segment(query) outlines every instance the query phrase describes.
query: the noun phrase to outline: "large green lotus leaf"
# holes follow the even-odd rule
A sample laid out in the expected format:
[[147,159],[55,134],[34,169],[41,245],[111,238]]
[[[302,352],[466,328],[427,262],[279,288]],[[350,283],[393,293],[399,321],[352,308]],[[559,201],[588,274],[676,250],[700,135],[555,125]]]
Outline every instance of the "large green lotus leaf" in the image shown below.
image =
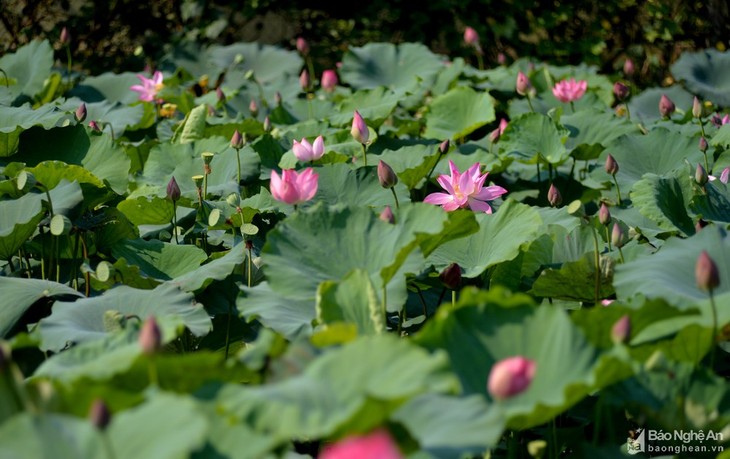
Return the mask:
[[489,267],[514,258],[519,254],[521,246],[530,242],[535,238],[542,223],[540,216],[534,208],[508,199],[494,214],[482,213],[475,215],[480,228],[477,232],[467,237],[447,242],[441,245],[428,257],[427,262],[433,264],[439,272],[452,263],[457,263],[461,267],[463,276],[471,278],[478,276]]
[[[49,191],[53,205],[53,210],[54,214],[60,214],[70,216],[77,210],[76,207],[84,201],[84,198],[81,186],[76,181],[70,182],[65,179],[61,179],[59,183]],[[42,200],[47,202],[46,196],[42,195]]]
[[68,182],[87,183],[100,188],[104,187],[103,181],[81,166],[66,163],[61,161],[48,160],[39,163],[33,167],[27,168],[27,171],[31,172],[39,182],[49,189],[55,189],[61,182]]
[[204,138],[206,125],[207,113],[208,110],[206,105],[201,104],[193,108],[186,116],[182,123],[176,130],[171,140],[171,143],[178,143],[182,144],[189,143],[200,140]]
[[97,429],[86,419],[54,413],[37,414],[25,412],[15,416],[0,426],[0,442],[3,446],[0,455],[3,459],[13,459],[17,458],[32,459],[105,457],[102,437]]
[[633,97],[629,102],[629,109],[632,120],[647,123],[653,123],[662,118],[659,112],[659,102],[662,95],[666,95],[675,105],[678,108],[686,111],[691,109],[693,102],[693,95],[682,87],[678,85],[665,88],[650,88]]
[[[145,165],[144,174],[138,178],[138,183],[149,186],[148,193],[164,197],[167,184],[174,175],[184,197],[197,201],[197,192],[193,181],[190,177],[203,174],[203,161],[201,157],[203,152],[211,152],[216,153],[211,163],[211,173],[208,177],[208,193],[225,196],[230,193],[238,190],[236,184],[238,167],[236,157],[236,150],[230,148],[230,140],[222,137],[213,137],[187,144],[162,144],[152,149]],[[259,158],[250,147],[246,146],[240,153],[242,179],[258,177]]]
[[[685,136],[679,133],[663,128],[652,129],[647,135],[624,135],[612,142],[601,156],[601,165],[605,160],[606,154],[611,154],[618,164],[619,170],[616,176],[623,194],[628,193],[635,182],[642,178],[643,174],[650,173],[658,175],[666,175],[678,169],[685,169],[685,159],[691,164],[696,164],[703,161],[703,157],[697,146],[697,139]],[[611,181],[611,177],[601,168],[596,170],[594,176],[601,181]]]
[[611,141],[625,134],[640,133],[638,127],[625,119],[616,117],[612,112],[590,109],[563,116],[560,120],[570,134],[565,146],[572,151],[571,155],[577,159],[595,159]]
[[313,330],[312,323],[316,319],[315,299],[310,292],[292,292],[288,295],[273,291],[266,281],[252,288],[244,288],[245,295],[239,296],[236,302],[236,306],[243,316],[250,320],[255,319],[289,339],[293,340],[300,336],[310,336]]
[[509,157],[513,157],[522,163],[536,164],[540,158],[552,164],[560,164],[568,158],[569,154],[565,144],[569,136],[569,131],[556,123],[548,116],[537,113],[526,113],[510,121],[499,141],[498,145],[501,151]]
[[696,52],[685,52],[680,57],[671,67],[671,71],[676,79],[683,80],[688,89],[702,98],[724,107],[730,107],[730,78],[726,75],[730,74],[730,53],[711,49],[708,49]]
[[384,316],[381,303],[373,288],[369,273],[360,269],[355,269],[340,282],[332,281],[326,281],[320,284],[317,294],[317,321],[323,324],[350,323],[356,325],[358,335],[369,335],[381,333],[385,330]]
[[[86,102],[90,103],[106,101],[113,104],[118,103],[125,105],[131,104],[139,100],[139,93],[131,90],[130,86],[141,84],[139,79],[135,73],[127,72],[120,74],[116,74],[108,72],[97,76],[92,76],[85,78],[83,82],[69,91],[69,95],[77,97]],[[151,75],[143,75],[148,78]]]
[[514,356],[523,356],[536,361],[536,376],[524,393],[505,400],[496,401],[504,411],[508,427],[514,429],[526,429],[546,422],[582,399],[598,387],[613,383],[615,379],[625,375],[618,365],[608,360],[602,361],[596,349],[588,343],[579,329],[573,325],[567,313],[560,307],[536,307],[530,297],[522,294],[511,295],[502,289],[481,292],[472,289],[464,290],[456,308],[442,308],[434,319],[427,323],[416,338],[416,342],[430,350],[446,350],[450,357],[451,366],[459,378],[465,395],[480,394],[487,397],[487,383],[491,368],[497,361]]
[[462,139],[476,130],[495,120],[494,103],[492,97],[486,92],[477,92],[468,87],[459,86],[436,98],[431,102],[426,119],[426,129],[423,135],[425,138],[444,139]]
[[14,256],[19,249],[27,239],[31,237],[36,230],[38,224],[42,219],[45,213],[42,204],[42,196],[39,194],[27,194],[18,199],[0,201],[0,259],[7,260]]
[[[109,123],[111,127],[111,131],[118,137],[129,127],[135,126],[142,122],[145,115],[145,106],[140,104],[131,106],[120,103],[111,103],[104,99],[103,101],[86,104],[87,110],[87,122],[93,120],[99,123],[102,128],[107,129],[102,123]],[[60,110],[72,113],[80,106],[81,100],[77,98],[72,98],[59,105]]]
[[371,90],[360,90],[353,93],[352,96],[344,100],[338,104],[337,109],[328,114],[325,118],[329,118],[330,122],[333,126],[349,125],[352,121],[356,109],[371,127],[376,127],[381,125],[385,119],[389,117],[399,102],[400,98],[397,94],[390,90],[383,87],[378,87]]
[[611,283],[612,277],[606,275],[601,269],[598,274],[599,286],[598,295],[596,299],[595,284],[595,277],[596,273],[595,262],[593,254],[586,254],[579,260],[565,263],[558,269],[549,268],[541,272],[529,293],[533,296],[584,302],[593,302],[608,297],[614,293]]
[[223,256],[214,259],[198,268],[176,277],[170,281],[173,284],[185,291],[190,292],[198,291],[205,287],[215,280],[221,281],[233,273],[235,269],[243,263],[246,257],[244,244],[240,243],[233,247]]
[[632,188],[630,194],[633,205],[637,207],[642,215],[657,223],[659,227],[668,230],[679,230],[688,236],[695,233],[694,223],[686,211],[693,193],[689,177],[680,170],[675,176],[660,176],[649,173],[645,174],[643,178],[636,182]]
[[[373,167],[352,169],[348,164],[339,163],[337,164],[327,164],[315,169],[319,176],[318,183],[318,190],[314,201],[321,201],[329,205],[339,204],[343,205],[372,206],[378,208],[388,205],[395,208],[395,202],[391,191],[381,186],[377,175],[377,168]],[[396,185],[395,190],[401,204],[410,202],[409,192],[404,185]]]
[[706,194],[698,194],[693,197],[690,206],[691,210],[705,220],[726,223],[730,223],[730,188],[725,184],[723,184],[718,181],[712,181],[705,185]]
[[64,118],[70,122],[71,116],[67,113],[60,111],[52,105],[47,104],[34,109],[28,104],[18,107],[0,106],[0,157],[5,157],[10,156],[16,153],[18,149],[20,141],[20,136],[23,131],[35,126],[41,126],[46,129],[50,129],[63,122]]
[[[86,128],[80,125],[52,129],[47,131],[38,127],[27,130],[21,136],[19,153],[14,158],[32,166],[45,161],[59,160],[71,165],[82,166],[99,179],[108,182],[113,191],[119,194],[125,193],[127,189],[128,175],[131,162],[124,149],[113,141],[109,135],[90,135]],[[70,182],[74,179],[66,177]]]
[[301,374],[290,379],[261,386],[245,387],[234,385],[224,386],[217,394],[218,406],[228,414],[248,421],[255,430],[283,440],[326,437],[337,433],[351,431],[348,427],[354,427],[360,430],[368,430],[380,425],[405,400],[427,392],[443,392],[455,389],[456,382],[452,374],[443,371],[448,364],[442,351],[431,354],[407,341],[388,335],[376,335],[362,338],[325,353],[308,365]]
[[340,72],[343,82],[357,89],[372,89],[382,85],[399,93],[416,86],[419,79],[431,84],[438,73],[444,66],[440,58],[422,44],[414,43],[405,43],[398,45],[387,43],[370,43],[362,47],[350,48],[343,58]]
[[439,458],[461,458],[467,453],[476,454],[496,446],[505,427],[505,422],[503,414],[497,405],[489,405],[484,398],[476,394],[461,398],[438,394],[429,393],[410,399],[393,414],[392,419],[402,424],[417,441],[422,449]]
[[[237,60],[243,58],[240,64],[236,64],[236,69],[246,72],[252,70],[256,80],[262,84],[266,84],[280,78],[282,74],[298,75],[303,65],[302,59],[297,53],[279,48],[271,45],[256,43],[238,43],[226,46],[210,46],[206,52],[206,56],[217,71],[222,71],[228,68]],[[212,69],[207,69],[204,73],[210,73]]]
[[171,222],[173,214],[173,203],[169,199],[152,196],[143,196],[133,199],[127,199],[120,202],[117,207],[133,224],[137,225],[154,224],[152,225],[167,224]]
[[641,257],[616,267],[614,283],[619,299],[627,299],[639,294],[647,298],[664,298],[672,302],[674,306],[684,309],[709,303],[707,293],[699,289],[696,284],[694,271],[697,258],[703,250],[707,251],[716,263],[720,274],[720,286],[714,291],[717,296],[730,292],[730,240],[720,228],[707,227],[690,238],[684,239],[675,238],[667,240],[662,249],[653,255]]
[[156,316],[161,325],[170,328],[185,326],[196,336],[202,336],[209,332],[212,325],[210,318],[201,305],[195,303],[193,296],[170,284],[163,284],[152,290],[139,290],[122,285],[109,290],[100,296],[80,299],[75,302],[64,302],[58,301],[54,304],[52,314],[40,321],[40,330],[42,341],[41,349],[57,351],[64,348],[69,341],[78,343],[100,339],[106,337],[105,316],[106,311],[114,311],[126,316],[137,316],[142,321],[149,316]]
[[138,239],[122,241],[112,246],[112,255],[116,258],[125,258],[128,262],[138,266],[148,275],[163,280],[169,280],[187,273],[196,269],[207,259],[206,253],[201,249],[193,245],[180,245],[154,240],[149,241]]
[[438,149],[438,145],[433,144],[429,145],[420,145],[406,146],[393,150],[387,149],[382,152],[378,159],[382,160],[392,167],[401,182],[410,189],[416,188],[420,185],[431,170],[434,169],[440,157]]
[[711,138],[710,143],[713,146],[721,146],[726,149],[730,147],[730,124],[725,124],[719,128],[716,134]]
[[0,336],[5,337],[8,332],[29,307],[41,299],[51,297],[68,295],[81,297],[83,295],[75,290],[63,284],[45,280],[5,277],[0,277],[0,296],[6,304],[0,311]]
[[210,403],[200,407],[206,414],[210,426],[208,434],[207,443],[204,448],[193,453],[191,459],[205,459],[216,458],[236,459],[269,458],[266,454],[281,444],[281,442],[255,431],[245,423],[232,423],[218,412],[214,404]]
[[[46,80],[50,76],[54,61],[53,50],[47,40],[34,40],[20,48],[14,53],[9,53],[0,58],[0,67],[11,81],[10,92],[15,96],[25,95],[30,99],[42,91]],[[3,77],[4,85],[8,83]]]

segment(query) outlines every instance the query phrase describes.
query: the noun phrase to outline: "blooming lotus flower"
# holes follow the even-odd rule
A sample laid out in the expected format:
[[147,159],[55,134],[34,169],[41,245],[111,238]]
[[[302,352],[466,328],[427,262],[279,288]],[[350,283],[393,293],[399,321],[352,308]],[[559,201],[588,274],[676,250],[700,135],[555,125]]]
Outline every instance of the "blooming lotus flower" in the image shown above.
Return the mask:
[[386,431],[382,430],[378,430],[367,435],[349,437],[331,445],[327,446],[319,456],[319,459],[400,459],[403,457],[394,441]]
[[369,137],[369,130],[364,120],[357,110],[354,114],[351,131],[351,134],[355,140],[362,144],[367,144]]
[[318,176],[312,168],[308,168],[298,174],[295,170],[283,170],[281,178],[275,171],[272,171],[270,187],[272,196],[279,201],[295,205],[312,199],[317,192],[318,184]]
[[293,141],[293,152],[297,159],[304,162],[308,162],[320,159],[324,153],[324,143],[323,138],[320,134],[311,145],[306,138],[302,138],[301,142]]
[[587,89],[587,81],[585,80],[576,81],[574,77],[569,80],[564,80],[556,83],[552,90],[555,97],[562,102],[565,103],[573,102],[579,100],[585,93]]
[[488,381],[488,390],[490,394],[494,399],[499,400],[507,399],[525,391],[531,383],[534,377],[536,369],[536,364],[533,360],[520,356],[517,356],[504,359],[494,364],[491,370]]
[[730,167],[727,167],[722,170],[720,177],[720,181],[725,184],[727,184],[730,178]]
[[723,118],[718,114],[714,114],[711,120],[713,124],[718,128],[726,124],[730,123],[730,114],[726,114]]
[[140,93],[139,100],[150,102],[154,100],[157,94],[163,87],[163,74],[159,71],[155,71],[151,79],[147,78],[141,74],[137,74],[137,78],[141,81],[142,85],[134,85],[130,87],[130,89]]
[[321,80],[321,84],[322,88],[326,91],[333,91],[339,82],[335,70],[329,70],[324,70],[322,74]]
[[483,186],[489,173],[480,174],[480,164],[476,163],[462,174],[451,160],[449,160],[451,176],[443,174],[438,177],[437,181],[447,193],[432,193],[425,198],[424,202],[442,206],[444,210],[451,211],[469,206],[472,210],[492,214],[492,209],[487,202],[498,198],[508,191],[500,186]]

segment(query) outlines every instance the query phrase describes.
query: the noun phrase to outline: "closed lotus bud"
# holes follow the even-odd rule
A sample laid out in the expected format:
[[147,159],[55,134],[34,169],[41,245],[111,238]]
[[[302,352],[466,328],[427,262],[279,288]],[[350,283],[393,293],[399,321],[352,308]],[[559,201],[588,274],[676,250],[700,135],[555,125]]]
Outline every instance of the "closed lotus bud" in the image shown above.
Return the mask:
[[379,218],[381,220],[387,223],[394,224],[395,220],[394,215],[390,206],[386,206],[384,210],[380,213]]
[[706,152],[708,148],[708,143],[705,137],[700,137],[699,144],[699,148],[702,153]]
[[560,192],[557,187],[554,186],[554,184],[551,184],[547,194],[548,201],[552,207],[558,207],[562,202],[562,197]]
[[266,116],[263,123],[263,127],[264,131],[268,133],[271,132],[272,127],[270,119],[268,116]]
[[450,146],[450,142],[449,139],[445,139],[439,146],[439,150],[440,154],[446,154],[448,151]]
[[181,191],[177,182],[173,175],[168,183],[166,191],[167,193],[167,198],[175,202],[179,200],[181,196]]
[[720,177],[719,179],[721,183],[725,184],[729,184],[728,183],[730,179],[730,167],[725,167],[721,172]]
[[615,96],[618,101],[623,101],[629,96],[630,92],[629,87],[625,84],[621,82],[616,82],[613,87],[613,92]]
[[635,66],[633,60],[629,58],[627,58],[624,63],[623,68],[623,73],[627,76],[632,76],[635,72]]
[[452,263],[445,268],[439,275],[439,278],[444,285],[448,288],[452,290],[456,290],[461,284],[462,280],[462,272],[460,267],[457,263]]
[[96,399],[92,404],[89,411],[89,418],[92,424],[98,429],[102,431],[106,429],[109,424],[111,420],[111,414],[108,407],[104,401],[100,399]]
[[605,165],[605,169],[607,173],[611,175],[615,175],[619,171],[619,167],[618,164],[614,158],[611,154],[608,154],[606,158]]
[[381,186],[387,189],[392,188],[398,183],[398,177],[390,166],[384,161],[380,160],[377,168],[378,178]]
[[76,110],[74,115],[77,122],[81,123],[82,122],[86,119],[87,115],[87,109],[86,104],[82,102],[78,108]]
[[692,115],[696,118],[701,118],[702,114],[702,105],[697,97],[695,96],[693,100]]
[[610,223],[611,219],[611,215],[609,209],[605,204],[606,203],[602,203],[598,214],[599,221],[602,225],[606,226]]
[[612,341],[616,344],[627,343],[630,338],[631,334],[631,323],[629,315],[624,315],[612,326],[611,333],[611,337]]
[[258,113],[258,107],[256,101],[253,99],[252,99],[249,104],[249,110],[251,114],[252,117],[256,117]]
[[700,164],[698,162],[696,169],[694,178],[698,185],[703,186],[707,183],[709,179],[708,174],[704,167]]
[[491,396],[496,400],[503,400],[517,395],[525,391],[529,386],[534,378],[536,370],[536,364],[533,360],[520,356],[516,356],[504,359],[494,364],[489,375],[487,388]]
[[702,229],[706,227],[708,224],[709,223],[701,218],[696,222],[695,227],[695,231],[698,232]]
[[307,41],[302,37],[298,37],[296,41],[296,48],[299,53],[305,56],[309,53],[310,48]]
[[219,102],[225,102],[226,98],[224,93],[220,87],[216,88],[216,96]]
[[149,316],[144,322],[141,329],[138,340],[143,353],[148,354],[153,354],[160,350],[162,346],[162,340],[161,331],[157,322],[154,316]]
[[243,147],[244,143],[244,139],[241,133],[237,130],[236,129],[234,133],[232,136],[230,143],[231,147],[237,150],[241,149]]
[[497,61],[499,65],[506,65],[507,61],[507,58],[505,54],[501,52],[499,52],[497,56]]
[[334,90],[338,83],[338,79],[335,70],[328,69],[323,71],[320,83],[323,89],[330,92]]
[[520,71],[518,74],[516,82],[516,91],[519,95],[523,96],[527,95],[530,90],[532,86],[528,77],[524,73]]
[[704,249],[697,260],[695,268],[695,274],[697,286],[702,290],[708,291],[712,291],[720,285],[720,280],[718,268],[714,261]]
[[60,43],[63,45],[67,45],[71,42],[71,37],[67,27],[63,27],[63,28],[60,35]]
[[92,130],[96,132],[100,132],[102,131],[98,123],[97,122],[92,120],[92,121],[89,122],[89,126]]
[[310,79],[308,71],[305,68],[301,73],[299,79],[300,84],[301,88],[305,91],[307,91],[310,85]]
[[277,106],[281,106],[282,102],[282,97],[280,93],[280,92],[276,91],[274,98],[276,107]]
[[357,110],[356,112],[355,110],[352,124],[351,133],[352,137],[358,142],[362,144],[367,144],[369,137],[369,130],[364,120]]
[[659,106],[659,111],[662,117],[667,118],[676,110],[676,106],[667,96],[663,94],[660,99]]
[[619,248],[623,247],[626,242],[626,237],[624,231],[618,223],[614,223],[612,230],[611,237],[611,242],[615,247]]

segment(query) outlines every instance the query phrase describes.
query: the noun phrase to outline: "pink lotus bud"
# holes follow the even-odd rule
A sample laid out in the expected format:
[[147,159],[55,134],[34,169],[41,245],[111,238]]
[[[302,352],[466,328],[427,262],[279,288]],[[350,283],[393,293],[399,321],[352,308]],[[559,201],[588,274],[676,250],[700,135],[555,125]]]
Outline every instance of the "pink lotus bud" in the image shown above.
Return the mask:
[[390,206],[386,206],[379,216],[379,219],[385,222],[390,224],[394,224],[395,223],[395,219],[394,215]]
[[108,407],[105,402],[101,399],[96,399],[92,404],[89,411],[89,418],[92,424],[98,429],[102,431],[106,429],[109,424],[111,420],[111,414]]
[[304,56],[308,54],[310,49],[307,41],[302,37],[298,37],[296,41],[296,48],[298,52]]
[[216,96],[219,102],[225,102],[226,98],[225,95],[220,87],[216,88]]
[[612,155],[608,154],[606,158],[605,165],[605,169],[607,173],[611,175],[615,175],[619,171],[619,167],[616,161]]
[[466,27],[464,33],[464,41],[467,46],[471,46],[479,49],[479,43],[480,39],[478,34],[474,28],[470,27]]
[[258,113],[258,106],[255,100],[253,99],[252,98],[249,104],[249,110],[251,114],[252,117],[256,117]]
[[450,142],[449,139],[445,139],[439,146],[439,150],[440,154],[446,154],[448,151],[450,146]]
[[699,148],[702,153],[706,152],[708,148],[708,143],[705,137],[700,137],[699,144]]
[[308,71],[305,68],[301,73],[299,79],[300,85],[302,89],[306,92],[308,89],[310,85],[310,79]]
[[552,207],[558,207],[562,202],[562,197],[560,192],[557,187],[553,184],[551,184],[547,194],[548,201]]
[[462,271],[459,265],[455,263],[452,263],[445,268],[439,275],[439,278],[444,285],[448,288],[452,290],[456,290],[460,286],[462,282]]
[[616,82],[613,87],[613,92],[618,101],[622,101],[626,99],[629,95],[630,91],[629,87],[625,84],[621,82]]
[[60,43],[63,45],[67,45],[71,42],[71,37],[67,27],[64,26],[61,32],[60,37]]
[[92,121],[89,122],[89,126],[92,130],[96,132],[100,132],[102,131],[98,123],[97,122],[92,120]]
[[79,107],[75,110],[74,116],[77,122],[81,123],[82,122],[86,119],[87,115],[87,109],[86,104],[82,102]]
[[177,182],[173,175],[168,183],[166,191],[167,193],[167,198],[175,202],[179,200],[181,196],[181,191]]
[[387,189],[392,188],[398,183],[398,177],[390,166],[384,161],[380,160],[377,167],[377,172],[379,181],[382,187]]
[[157,322],[154,316],[149,316],[143,323],[138,340],[144,354],[153,354],[160,350],[162,346],[162,340],[161,331]]
[[319,459],[402,459],[403,457],[399,450],[397,445],[386,430],[377,430],[364,436],[352,436],[339,441],[336,443],[326,446],[319,456]]
[[635,73],[635,69],[634,62],[629,58],[627,58],[624,63],[623,68],[623,73],[627,76],[631,76]]
[[334,90],[338,83],[338,79],[335,70],[325,70],[322,74],[321,81],[321,85],[324,90],[330,92]]
[[611,237],[611,242],[615,247],[620,248],[624,246],[626,242],[626,237],[624,231],[618,223],[614,223],[612,230]]
[[694,178],[698,185],[703,186],[707,183],[709,179],[708,174],[704,167],[700,164],[698,162],[696,169]]
[[271,132],[272,127],[271,122],[269,116],[266,116],[263,123],[263,127],[264,131],[268,133]]
[[706,251],[703,250],[697,260],[695,270],[695,274],[697,286],[702,290],[708,291],[712,291],[720,285],[720,281],[719,272],[716,264]]
[[244,138],[238,130],[235,130],[234,134],[232,136],[230,143],[231,147],[237,150],[241,149],[243,147],[244,143]]
[[727,184],[730,178],[730,167],[725,167],[722,171],[720,175],[720,180],[723,184]]
[[294,205],[311,200],[316,194],[318,187],[318,175],[312,168],[308,168],[300,173],[294,170],[283,170],[281,177],[272,169],[270,187],[272,196],[277,200],[292,205]]
[[662,117],[667,118],[676,110],[675,104],[665,95],[663,94],[660,99],[659,106],[659,111]]
[[611,337],[612,341],[616,344],[627,343],[630,338],[631,334],[631,323],[629,315],[624,315],[614,324],[611,330]]
[[698,98],[695,96],[693,100],[692,114],[694,118],[701,118],[702,116],[702,105]]
[[516,91],[519,95],[524,96],[533,88],[529,79],[521,70],[518,74],[516,82]]
[[508,124],[507,120],[503,118],[500,121],[499,126],[493,131],[489,134],[490,141],[493,143],[496,143],[502,135]]
[[361,116],[358,111],[355,110],[352,124],[351,133],[352,137],[358,142],[362,144],[367,144],[369,137],[369,130],[364,120]]
[[497,56],[497,61],[499,65],[506,65],[507,61],[507,58],[505,54],[501,52],[499,52]]
[[599,221],[602,225],[606,226],[610,223],[611,219],[611,215],[609,209],[605,204],[606,203],[602,203],[598,214]]
[[517,356],[504,359],[494,364],[491,370],[488,380],[488,390],[491,396],[496,400],[503,400],[519,394],[525,391],[529,386],[534,378],[536,370],[536,364],[534,361],[521,356]]

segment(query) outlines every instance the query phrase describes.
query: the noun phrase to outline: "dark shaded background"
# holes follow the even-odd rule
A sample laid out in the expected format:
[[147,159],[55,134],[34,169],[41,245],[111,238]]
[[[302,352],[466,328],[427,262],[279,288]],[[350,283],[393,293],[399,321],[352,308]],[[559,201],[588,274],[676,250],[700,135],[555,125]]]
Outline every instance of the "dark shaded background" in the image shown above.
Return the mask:
[[406,42],[413,41],[425,43],[435,52],[456,56],[472,57],[471,50],[463,46],[463,27],[470,26],[479,31],[487,65],[494,65],[500,52],[511,60],[523,55],[558,64],[575,64],[583,62],[600,66],[605,73],[621,68],[627,56],[636,61],[640,83],[663,81],[669,64],[684,50],[714,47],[724,50],[730,43],[730,15],[727,0],[691,1],[642,1],[622,0],[610,2],[513,0],[424,1],[406,0],[379,0],[367,2],[340,2],[276,0],[235,1],[167,0],[144,2],[137,0],[98,1],[80,0],[2,0],[0,11],[0,52],[12,51],[36,37],[47,38],[57,45],[59,62],[65,58],[57,41],[62,27],[67,25],[72,35],[71,48],[76,69],[94,74],[110,71],[139,71],[147,63],[153,63],[166,48],[187,40],[225,44],[241,41],[255,41],[293,48],[297,36],[303,36],[309,41],[318,71],[332,67],[348,46],[358,46],[370,41]]

